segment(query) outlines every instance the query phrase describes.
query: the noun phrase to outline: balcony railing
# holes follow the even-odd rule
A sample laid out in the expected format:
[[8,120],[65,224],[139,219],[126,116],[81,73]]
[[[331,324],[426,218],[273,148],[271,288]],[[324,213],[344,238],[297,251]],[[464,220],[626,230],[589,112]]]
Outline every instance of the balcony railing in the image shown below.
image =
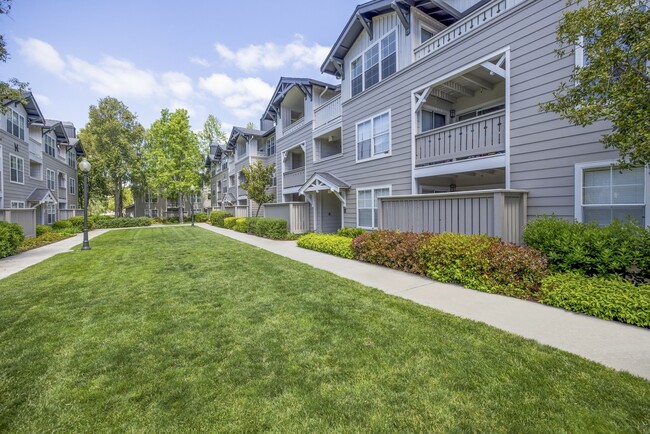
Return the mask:
[[467,34],[484,25],[496,17],[503,14],[504,12],[524,0],[502,0],[490,3],[484,7],[479,9],[465,18],[441,32],[414,49],[414,60],[416,61],[425,57],[435,52],[461,38]]
[[305,183],[305,166],[300,168],[294,169],[283,173],[283,188],[288,188],[292,187],[301,186]]
[[416,136],[416,166],[422,166],[501,153],[505,151],[505,110],[499,111],[422,133]]
[[338,95],[323,104],[314,110],[314,122],[313,129],[316,130],[329,124],[334,123],[340,119],[341,115],[341,96]]
[[29,149],[30,155],[30,159],[32,160],[41,162],[43,157],[42,156],[42,148],[40,144],[35,142],[30,137]]
[[301,118],[297,120],[288,126],[283,130],[283,134],[286,135],[291,133],[297,130],[303,126],[305,121],[304,122],[304,117],[301,117]]

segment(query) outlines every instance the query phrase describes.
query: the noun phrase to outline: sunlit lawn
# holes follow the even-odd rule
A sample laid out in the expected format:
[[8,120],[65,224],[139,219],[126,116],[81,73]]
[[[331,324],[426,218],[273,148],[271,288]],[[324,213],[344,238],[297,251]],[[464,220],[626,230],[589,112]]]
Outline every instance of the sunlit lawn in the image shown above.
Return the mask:
[[648,432],[650,428],[650,383],[478,323],[460,319],[383,293],[198,228],[170,227],[115,231],[91,240],[92,251],[65,253],[0,281],[0,432],[185,431],[370,432]]

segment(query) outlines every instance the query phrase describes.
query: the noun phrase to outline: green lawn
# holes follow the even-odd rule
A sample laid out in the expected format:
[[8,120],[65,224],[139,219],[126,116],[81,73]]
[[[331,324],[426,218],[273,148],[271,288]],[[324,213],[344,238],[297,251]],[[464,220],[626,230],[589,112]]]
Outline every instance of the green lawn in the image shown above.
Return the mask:
[[0,431],[25,432],[173,431],[378,432],[554,432],[648,432],[650,428],[650,383],[478,323],[459,319],[197,228],[171,227],[113,231],[91,241],[93,251],[66,253],[0,281]]

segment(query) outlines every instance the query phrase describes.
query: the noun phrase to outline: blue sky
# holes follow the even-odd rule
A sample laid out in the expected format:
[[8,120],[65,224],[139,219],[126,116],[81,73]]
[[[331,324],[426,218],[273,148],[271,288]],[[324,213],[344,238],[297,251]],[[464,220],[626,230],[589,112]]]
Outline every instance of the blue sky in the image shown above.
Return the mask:
[[107,95],[119,98],[135,112],[146,128],[158,117],[161,109],[184,107],[190,112],[193,129],[200,129],[208,114],[215,114],[228,130],[233,125],[244,125],[249,121],[257,122],[281,76],[302,76],[335,83],[334,77],[320,75],[319,67],[355,8],[356,2],[348,0],[329,0],[325,2],[290,0],[215,1],[121,0],[60,0],[56,1],[14,0],[10,16],[0,16],[0,30],[5,36],[11,58],[1,68],[0,79],[16,77],[29,83],[46,117],[72,121],[79,128],[85,126],[89,106]]

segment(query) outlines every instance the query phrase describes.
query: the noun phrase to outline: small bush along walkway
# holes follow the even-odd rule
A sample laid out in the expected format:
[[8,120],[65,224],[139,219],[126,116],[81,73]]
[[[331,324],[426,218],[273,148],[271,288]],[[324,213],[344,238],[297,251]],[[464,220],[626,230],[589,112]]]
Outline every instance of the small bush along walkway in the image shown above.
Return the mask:
[[527,226],[524,237],[531,247],[512,245],[484,235],[461,235],[453,233],[438,234],[385,231],[372,231],[344,228],[336,234],[309,234],[298,239],[298,246],[305,248],[426,276],[441,282],[456,283],[472,289],[530,300],[602,318],[650,328],[650,251],[650,231],[630,223],[612,225],[604,228],[589,224],[571,223],[555,218],[542,218],[534,221]]
[[0,432],[91,432],[118,431],[147,432],[255,432],[269,430],[291,432],[643,432],[650,422],[650,382],[481,324],[458,318],[378,291],[305,265],[197,228],[167,227],[107,232],[93,240],[93,250],[62,254],[0,281],[0,370],[3,374],[0,383]]

